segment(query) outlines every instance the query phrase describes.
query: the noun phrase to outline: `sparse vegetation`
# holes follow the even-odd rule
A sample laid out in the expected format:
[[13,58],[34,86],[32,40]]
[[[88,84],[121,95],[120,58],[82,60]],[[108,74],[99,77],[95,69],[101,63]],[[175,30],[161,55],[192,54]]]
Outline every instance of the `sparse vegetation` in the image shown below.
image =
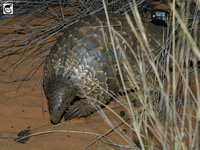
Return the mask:
[[[139,72],[142,80],[139,84],[134,80],[135,76],[126,60],[126,56],[124,54],[124,65],[131,84],[135,91],[129,94],[127,88],[122,80],[122,95],[118,97],[112,95],[113,99],[118,102],[125,112],[128,113],[128,117],[121,116],[109,105],[104,106],[117,116],[116,122],[110,121],[102,109],[99,112],[111,128],[109,132],[100,136],[97,140],[101,138],[105,143],[125,149],[200,149],[200,88],[199,84],[200,76],[199,64],[200,54],[200,2],[197,0],[181,1],[177,0],[169,1],[156,1],[134,0],[129,2],[116,0],[121,5],[117,5],[114,12],[123,12],[128,21],[133,16],[138,24],[138,29],[130,24],[139,42],[139,46],[141,51],[141,55],[138,59]],[[57,37],[62,32],[70,25],[77,21],[81,17],[89,13],[98,13],[98,11],[105,11],[108,16],[111,11],[106,1],[76,1],[61,2],[57,4],[53,1],[49,2],[46,1],[41,4],[33,1],[31,8],[19,11],[18,17],[21,23],[16,25],[13,19],[14,26],[6,26],[6,24],[1,24],[0,58],[1,62],[0,69],[4,72],[8,72],[9,76],[7,81],[0,79],[0,83],[7,82],[19,82],[19,86],[32,78],[34,74],[43,63],[45,58]],[[154,7],[158,5],[164,6],[166,10],[170,12],[170,18],[168,24],[167,35],[162,36],[167,38],[156,58],[151,52],[150,47],[142,24],[140,19],[146,19],[150,11],[147,6]],[[127,144],[121,145],[110,140],[107,136],[111,131],[116,132]],[[27,64],[27,68],[21,73],[15,74],[17,69],[30,58],[33,59],[32,64]],[[121,132],[120,124],[126,125],[129,129],[128,134]],[[10,64],[6,63],[11,56],[17,58]],[[12,18],[3,16],[0,21],[6,21]],[[112,4],[116,1],[108,1]],[[42,79],[38,79],[39,85]],[[146,63],[143,56],[145,56]]]

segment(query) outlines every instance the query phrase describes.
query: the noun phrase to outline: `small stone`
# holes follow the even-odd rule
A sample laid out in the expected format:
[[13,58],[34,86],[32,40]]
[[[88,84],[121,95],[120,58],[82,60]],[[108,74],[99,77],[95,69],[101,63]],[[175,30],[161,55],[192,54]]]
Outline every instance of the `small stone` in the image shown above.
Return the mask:
[[126,129],[122,129],[121,133],[123,134],[127,134],[127,130]]
[[[17,141],[15,142],[25,144],[29,139],[29,137],[23,138],[24,137],[30,135],[30,131],[32,130],[23,130],[25,131],[20,131],[18,134],[18,138],[17,138],[13,141]],[[24,139],[21,139],[22,138]],[[20,139],[22,140],[19,140]]]
[[120,111],[120,115],[121,117],[125,116],[125,112],[124,111]]

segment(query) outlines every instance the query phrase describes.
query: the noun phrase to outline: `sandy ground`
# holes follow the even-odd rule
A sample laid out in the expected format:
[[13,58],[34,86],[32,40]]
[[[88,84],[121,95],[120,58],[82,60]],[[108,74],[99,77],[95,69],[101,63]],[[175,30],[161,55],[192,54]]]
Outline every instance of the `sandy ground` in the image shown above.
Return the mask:
[[[33,55],[27,59],[17,67],[13,75],[9,77],[14,66],[8,67],[22,55],[20,54],[9,57],[5,57],[0,60],[0,64],[1,68],[0,73],[0,142],[0,149],[19,150],[35,149],[66,150],[77,150],[87,148],[88,150],[101,149],[117,150],[122,148],[113,145],[117,144],[120,145],[129,145],[129,140],[133,140],[135,144],[139,146],[139,142],[135,133],[131,132],[129,128],[124,124],[121,124],[121,120],[109,110],[103,109],[104,112],[112,124],[115,129],[112,129],[101,115],[103,113],[96,112],[89,117],[85,118],[75,119],[66,122],[62,120],[59,124],[53,126],[50,122],[46,99],[43,92],[42,86],[39,82],[41,78],[43,70],[43,65],[39,68],[31,79],[23,82],[19,82],[18,79],[20,79],[27,67],[29,71],[35,69],[33,68],[39,64],[35,63],[28,65],[38,57]],[[1,40],[6,38],[9,39],[11,30],[5,30],[6,27],[16,27],[15,24],[19,24],[20,19],[5,19],[1,24],[1,28],[5,28],[0,31],[1,35]],[[19,132],[24,130],[31,130],[31,136],[25,144],[18,143],[13,141],[17,136]],[[117,102],[111,102],[110,106],[119,116],[121,111],[125,111]],[[153,146],[158,144],[154,139],[153,135],[151,133],[148,137],[152,140]],[[197,86],[191,81],[194,92]],[[127,119],[127,113],[125,113],[124,119]],[[104,137],[106,135],[111,141]],[[11,44],[15,45],[16,40]],[[127,133],[122,132],[122,130],[127,131]],[[3,45],[1,48],[5,49]],[[16,31],[16,28],[12,29]],[[10,68],[7,71],[6,68]],[[127,139],[123,138],[127,136]]]
[[[19,82],[0,83],[0,140],[0,149],[7,147],[5,146],[10,146],[6,149],[74,149],[82,149],[89,145],[90,143],[95,142],[95,143],[87,149],[98,149],[102,148],[119,149],[117,148],[106,144],[100,140],[96,140],[102,135],[103,135],[109,131],[110,132],[108,136],[111,140],[117,143],[125,144],[127,143],[121,139],[115,132],[110,131],[111,129],[104,120],[98,112],[96,112],[92,115],[90,117],[78,119],[74,119],[70,121],[60,123],[56,125],[52,125],[50,122],[48,110],[47,105],[47,101],[43,93],[41,82],[38,86],[37,84],[42,74],[43,66],[41,66],[33,77],[29,81]],[[27,144],[13,143],[14,139],[20,131],[27,130],[31,130],[31,134],[38,134],[37,136],[33,136],[28,140]],[[106,114],[111,122],[113,122],[113,126],[117,125],[121,121],[108,110],[104,109],[105,114]],[[35,58],[27,60],[24,66],[22,65],[16,70],[14,78],[21,75],[24,70],[27,66],[25,65],[32,62]],[[1,80],[8,81],[9,71],[5,72],[1,71],[0,74]],[[115,110],[118,114],[122,110],[117,106]],[[7,62],[15,60],[13,56]],[[123,124],[119,130],[119,133],[123,128]],[[113,108],[117,105],[113,103]],[[44,133],[50,131],[52,133]],[[17,91],[18,85],[20,87]]]
[[[113,145],[117,144],[128,145],[127,141],[123,140],[105,121],[97,111],[92,115],[90,117],[78,119],[74,119],[70,121],[60,123],[56,125],[52,125],[50,122],[46,99],[43,92],[42,85],[40,81],[43,70],[43,65],[39,68],[30,80],[21,82],[20,79],[33,71],[38,64],[38,62],[31,64],[34,60],[38,58],[38,55],[32,55],[16,68],[13,74],[11,75],[14,67],[13,63],[20,60],[24,56],[32,50],[28,50],[28,52],[23,54],[21,53],[7,57],[1,58],[0,63],[0,109],[0,149],[40,149],[48,149],[55,150],[64,149],[75,150],[87,148],[88,149],[121,149]],[[12,42],[7,42],[8,40],[22,37],[27,39],[26,34],[22,31],[22,36],[15,37],[15,33],[18,29],[16,25],[19,25],[22,18],[9,19],[2,20],[0,23],[1,28],[0,37],[6,44],[1,45],[1,50],[9,49],[10,47],[18,45],[20,41],[13,40]],[[114,127],[121,125],[117,129],[120,135],[123,129],[129,130],[124,124],[120,125],[121,121],[112,113],[108,110],[104,109],[104,112]],[[32,135],[26,143],[26,144],[17,143],[12,141],[17,137],[19,131],[30,130]],[[114,102],[110,104],[118,115],[123,109]],[[31,27],[35,24],[41,23],[48,24],[49,20],[45,21],[41,19],[36,19],[30,23]],[[102,138],[105,134],[113,142],[110,146],[108,139]],[[47,46],[54,43],[55,38],[52,43],[51,40],[45,41]],[[123,116],[126,120],[127,115]],[[30,49],[34,49],[34,47],[30,47]]]

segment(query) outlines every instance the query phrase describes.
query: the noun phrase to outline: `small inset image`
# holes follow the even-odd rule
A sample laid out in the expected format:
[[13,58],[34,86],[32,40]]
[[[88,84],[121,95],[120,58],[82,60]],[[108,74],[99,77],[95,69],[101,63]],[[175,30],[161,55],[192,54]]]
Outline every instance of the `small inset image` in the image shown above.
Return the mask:
[[13,3],[4,3],[3,6],[3,14],[13,14]]

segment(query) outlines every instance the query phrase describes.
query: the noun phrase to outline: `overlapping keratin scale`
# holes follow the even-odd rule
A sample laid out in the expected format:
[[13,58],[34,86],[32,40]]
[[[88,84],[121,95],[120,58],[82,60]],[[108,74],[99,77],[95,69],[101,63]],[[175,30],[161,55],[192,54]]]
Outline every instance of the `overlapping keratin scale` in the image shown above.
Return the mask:
[[[122,81],[123,79],[127,89],[134,88],[134,86],[130,80],[132,80],[129,74],[130,71],[134,76],[134,79],[137,85],[141,85],[141,71],[139,66],[141,62],[137,60],[143,58],[144,65],[147,69],[149,63],[148,58],[150,52],[145,53],[128,22],[124,16],[113,14],[109,14],[109,22],[112,27],[108,27],[108,22],[106,16],[103,14],[89,15],[80,19],[80,20],[69,27],[62,36],[60,36],[55,44],[52,48],[48,57],[47,57],[44,69],[44,80],[43,85],[46,96],[49,98],[51,94],[52,90],[47,89],[55,85],[53,85],[56,81],[55,87],[64,83],[75,91],[75,95],[82,99],[78,101],[73,101],[67,102],[71,104],[67,109],[65,119],[71,119],[74,117],[84,116],[95,110],[95,106],[100,104],[96,101],[92,101],[95,99],[105,104],[111,99],[106,92],[117,93],[122,85]],[[162,46],[162,28],[146,22],[143,23],[150,49],[153,52],[152,57],[156,56],[158,52],[157,49]],[[135,28],[140,33],[139,28],[134,19],[131,20]],[[130,65],[130,70],[127,70],[126,64]],[[121,78],[118,65],[123,76]],[[151,80],[150,75],[147,79]],[[49,104],[53,105],[53,101]]]

